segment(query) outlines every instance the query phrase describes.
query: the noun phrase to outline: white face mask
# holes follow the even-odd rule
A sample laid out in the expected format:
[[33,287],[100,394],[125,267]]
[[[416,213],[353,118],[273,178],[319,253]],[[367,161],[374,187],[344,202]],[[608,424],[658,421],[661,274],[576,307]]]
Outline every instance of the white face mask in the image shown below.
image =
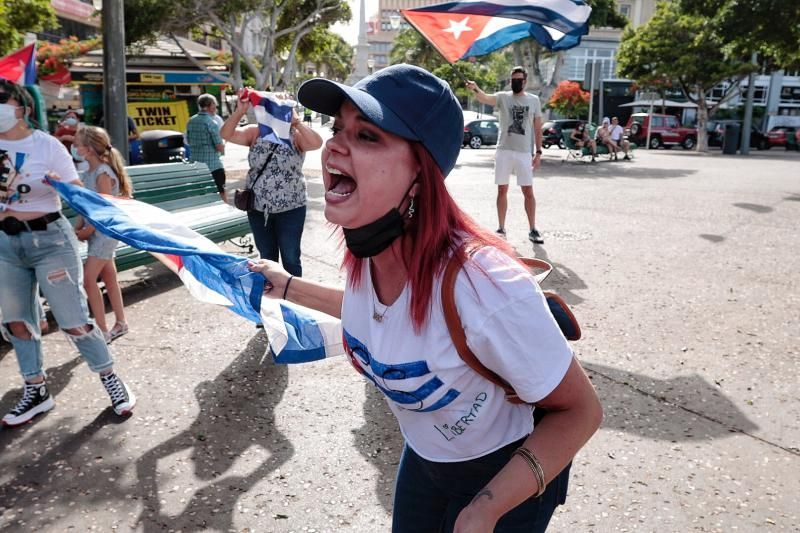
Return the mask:
[[0,104],[0,133],[5,133],[13,128],[19,120],[16,115],[16,109],[20,106],[15,106],[8,104]]

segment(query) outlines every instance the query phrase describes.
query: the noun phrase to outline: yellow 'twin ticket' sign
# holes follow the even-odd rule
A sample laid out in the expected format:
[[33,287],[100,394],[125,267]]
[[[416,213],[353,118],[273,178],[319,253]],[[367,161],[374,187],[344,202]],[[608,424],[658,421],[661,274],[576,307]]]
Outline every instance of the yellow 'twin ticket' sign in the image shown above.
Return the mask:
[[138,130],[142,131],[153,130],[171,130],[184,132],[189,118],[187,102],[183,101],[176,101],[174,102],[136,102],[127,104],[128,113],[135,123]]

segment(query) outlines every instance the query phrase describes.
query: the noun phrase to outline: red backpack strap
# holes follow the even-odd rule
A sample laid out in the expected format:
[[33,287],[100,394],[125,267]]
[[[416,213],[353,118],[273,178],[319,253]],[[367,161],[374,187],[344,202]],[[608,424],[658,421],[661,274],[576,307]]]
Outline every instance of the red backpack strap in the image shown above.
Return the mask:
[[468,346],[464,329],[455,304],[455,284],[457,276],[463,265],[460,258],[457,254],[453,254],[449,261],[444,273],[441,290],[441,297],[445,321],[453,343],[461,359],[476,372],[489,381],[503,389],[507,400],[512,403],[525,403],[517,395],[513,388],[500,376],[482,364]]

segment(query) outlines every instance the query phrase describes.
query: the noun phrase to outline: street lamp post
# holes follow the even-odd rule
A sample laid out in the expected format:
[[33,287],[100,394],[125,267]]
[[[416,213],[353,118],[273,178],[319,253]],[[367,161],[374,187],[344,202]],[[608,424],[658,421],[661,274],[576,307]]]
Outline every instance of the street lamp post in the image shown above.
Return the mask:
[[104,69],[103,80],[103,101],[104,127],[109,133],[113,146],[117,148],[128,163],[127,93],[126,88],[124,15],[123,0],[93,0],[93,6],[98,10],[102,10],[103,62]]
[[400,27],[401,21],[402,19],[400,15],[396,12],[392,14],[389,17],[390,26],[392,30],[398,30]]

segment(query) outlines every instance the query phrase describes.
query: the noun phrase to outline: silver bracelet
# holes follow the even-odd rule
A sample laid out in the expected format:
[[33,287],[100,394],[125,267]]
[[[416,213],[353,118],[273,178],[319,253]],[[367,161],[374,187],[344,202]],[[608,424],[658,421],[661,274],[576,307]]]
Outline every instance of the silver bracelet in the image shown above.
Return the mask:
[[542,467],[535,455],[528,449],[524,447],[521,447],[514,451],[513,455],[519,455],[524,459],[531,469],[537,481],[538,486],[538,490],[535,496],[537,498],[541,496],[545,491],[546,488],[544,472]]

